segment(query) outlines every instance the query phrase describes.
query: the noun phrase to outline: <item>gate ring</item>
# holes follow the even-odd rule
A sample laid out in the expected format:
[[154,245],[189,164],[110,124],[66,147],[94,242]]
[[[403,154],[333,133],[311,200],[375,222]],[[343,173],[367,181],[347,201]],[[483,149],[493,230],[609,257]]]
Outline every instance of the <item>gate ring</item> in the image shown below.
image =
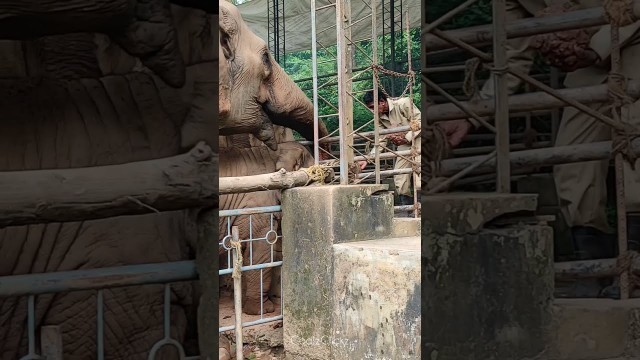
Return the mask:
[[[222,240],[222,245],[224,249],[228,251],[232,249],[230,242],[232,240],[232,236],[230,235],[226,235]],[[228,246],[227,244],[228,241]]]
[[[272,245],[276,243],[278,236],[275,230],[270,230],[265,234],[265,238],[268,244]],[[273,240],[271,241],[270,242],[270,237],[273,237]]]

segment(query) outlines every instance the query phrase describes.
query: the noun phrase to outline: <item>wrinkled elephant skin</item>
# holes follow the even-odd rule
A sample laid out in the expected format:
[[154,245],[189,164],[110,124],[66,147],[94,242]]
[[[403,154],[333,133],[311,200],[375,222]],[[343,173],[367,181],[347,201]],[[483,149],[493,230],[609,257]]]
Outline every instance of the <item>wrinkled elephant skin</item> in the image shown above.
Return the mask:
[[[288,171],[292,171],[313,165],[314,159],[306,148],[298,143],[290,141],[279,143],[278,150],[273,151],[263,145],[244,147],[220,147],[220,155],[219,172],[221,177],[242,176],[254,175],[274,172],[282,168]],[[261,314],[261,300],[263,313],[268,313],[274,311],[274,305],[269,297],[269,293],[273,285],[274,268],[267,268],[262,270],[263,292],[260,294],[260,271],[256,270],[243,273],[243,312],[252,315]],[[219,227],[220,241],[225,237],[230,226],[238,226],[240,239],[249,239],[250,235],[254,238],[264,238],[271,229],[271,214],[256,214],[251,216],[251,235],[249,224],[249,216],[236,216],[220,219]],[[221,195],[219,200],[221,210],[271,206],[280,204],[280,191],[261,191],[252,193]],[[252,264],[258,264],[271,261],[272,246],[264,240],[253,241],[251,252],[246,249],[243,252],[243,263],[248,264],[250,260],[249,256],[253,255]],[[280,214],[273,214],[274,219],[273,230],[279,232]],[[278,250],[282,243],[278,241],[274,247],[274,261],[281,260]],[[279,135],[281,139],[290,137],[290,130],[288,135]],[[226,253],[221,247],[221,255]],[[276,132],[282,131],[276,127]],[[223,263],[226,256],[222,256]]]
[[[215,111],[216,57],[213,40],[213,17],[203,12],[172,6],[172,21],[177,31],[169,37],[177,40],[180,46],[176,48],[183,64],[184,86],[178,87],[144,66],[147,61],[132,56],[115,41],[102,34],[68,34],[42,38],[27,42],[0,42],[0,49],[14,51],[10,58],[20,66],[0,66],[0,171],[9,171],[102,166],[175,156],[204,139],[217,152],[217,128],[215,124]],[[0,228],[0,276],[188,260],[195,258],[197,228],[192,212],[185,210],[146,215],[126,216],[97,220]],[[153,345],[165,337],[163,326],[163,285],[146,285],[104,290],[104,341],[105,359],[146,359]],[[65,360],[82,360],[96,358],[96,291],[72,292],[37,296],[35,326],[58,325],[61,331]],[[189,281],[171,285],[171,338],[181,343],[190,355],[198,354],[197,317],[199,289]],[[27,354],[27,298],[0,298],[0,360],[16,360]],[[155,359],[177,359],[177,353],[172,346],[163,346]],[[35,67],[22,51],[38,56]]]
[[[220,91],[219,131],[221,135],[229,135],[241,133],[251,133],[275,151],[278,145],[274,138],[274,125],[286,126],[298,132],[308,140],[313,140],[313,106],[302,90],[293,82],[275,60],[269,51],[266,42],[255,35],[244,21],[237,7],[229,2],[220,0],[219,28],[220,44]],[[329,133],[321,121],[319,127],[320,138],[325,136]]]

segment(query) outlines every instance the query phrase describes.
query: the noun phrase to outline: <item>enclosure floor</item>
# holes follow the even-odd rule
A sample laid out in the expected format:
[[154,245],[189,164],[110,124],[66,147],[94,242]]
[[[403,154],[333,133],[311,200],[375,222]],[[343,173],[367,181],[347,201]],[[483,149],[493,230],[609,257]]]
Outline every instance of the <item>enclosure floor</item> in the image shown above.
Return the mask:
[[[284,359],[283,350],[283,343],[282,320],[249,327],[243,329],[244,354],[245,358],[256,360],[277,360]],[[233,301],[233,294],[229,291],[221,290],[220,294],[219,315],[220,327],[233,325],[235,321]],[[277,316],[281,314],[281,308],[279,303],[276,303],[274,312],[263,315],[264,318]],[[243,313],[243,322],[259,320],[261,315],[248,315]],[[235,337],[233,329],[222,334],[228,338],[232,344],[235,344]]]

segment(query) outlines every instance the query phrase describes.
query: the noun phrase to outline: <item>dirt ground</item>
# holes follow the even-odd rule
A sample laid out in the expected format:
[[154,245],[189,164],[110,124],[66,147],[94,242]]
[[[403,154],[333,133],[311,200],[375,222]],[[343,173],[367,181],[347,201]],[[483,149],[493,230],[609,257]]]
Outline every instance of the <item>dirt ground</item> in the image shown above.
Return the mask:
[[[243,348],[244,358],[250,360],[277,360],[284,359],[282,321],[279,320],[274,322],[248,327],[243,329]],[[233,302],[233,296],[232,292],[225,290],[221,290],[219,313],[221,327],[233,325],[235,320]],[[232,355],[235,360],[235,335],[234,331],[227,331],[222,334],[230,341]],[[262,315],[265,318],[281,315],[281,308],[280,303],[275,303],[276,307],[274,312]],[[251,316],[243,313],[243,322],[258,320],[260,319],[260,315]]]

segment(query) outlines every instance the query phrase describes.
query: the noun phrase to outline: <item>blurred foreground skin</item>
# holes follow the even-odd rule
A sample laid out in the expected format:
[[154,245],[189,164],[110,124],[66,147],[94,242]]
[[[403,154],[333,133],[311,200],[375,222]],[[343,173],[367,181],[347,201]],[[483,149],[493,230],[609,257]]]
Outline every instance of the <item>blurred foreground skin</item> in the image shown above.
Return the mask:
[[[63,1],[23,5],[39,8],[37,21],[49,25],[39,29],[40,34],[30,41],[7,40],[0,42],[4,62],[0,66],[0,171],[47,170],[52,169],[89,168],[163,159],[185,153],[202,140],[214,149],[216,141],[215,106],[216,70],[215,17],[199,9],[176,6],[158,7],[152,2],[119,1],[105,2],[101,9]],[[195,259],[198,226],[187,209],[142,215],[121,216],[95,220],[16,226],[0,228],[0,276],[65,271],[139,264],[170,262]],[[163,321],[164,285],[144,285],[104,290],[104,347],[106,359],[147,359],[152,346],[164,337]],[[96,291],[78,291],[36,296],[35,305],[36,339],[41,325],[58,325],[61,333],[64,360],[97,358]],[[171,284],[171,337],[183,345],[188,355],[200,354],[197,323],[199,290],[190,282]],[[15,360],[27,354],[27,297],[0,298],[0,359]],[[109,19],[114,12],[122,22],[122,28],[114,29],[109,36],[94,31],[94,23],[82,17]],[[162,347],[155,359],[176,359],[175,349]],[[63,187],[43,181],[37,192],[59,191]],[[8,12],[6,2],[0,2],[1,13],[21,13],[17,4]],[[144,182],[121,173],[121,184]],[[35,21],[28,12],[20,14],[25,25]],[[137,31],[128,32],[127,21],[132,21]],[[17,36],[30,29],[16,28],[12,35]],[[117,14],[123,9],[131,16],[128,20]],[[151,49],[154,55],[148,58],[143,51]],[[111,184],[104,183],[104,192],[108,194]],[[153,16],[153,22],[144,22],[145,16]],[[74,10],[84,15],[70,15]],[[74,27],[68,33],[65,26]]]

